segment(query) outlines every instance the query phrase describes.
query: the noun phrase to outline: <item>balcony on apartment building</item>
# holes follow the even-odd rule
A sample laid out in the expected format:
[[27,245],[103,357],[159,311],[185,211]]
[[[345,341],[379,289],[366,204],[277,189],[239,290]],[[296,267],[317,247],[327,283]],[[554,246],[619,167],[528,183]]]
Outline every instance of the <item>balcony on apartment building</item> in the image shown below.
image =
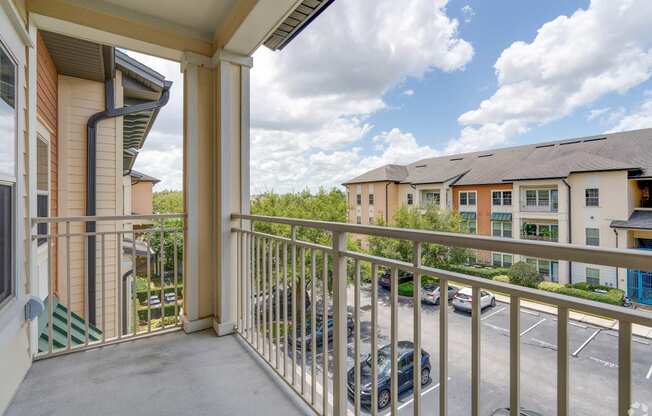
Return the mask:
[[522,226],[521,233],[521,239],[529,240],[548,241],[555,242],[559,241],[559,233],[557,224],[545,224],[524,222]]
[[521,190],[521,197],[520,210],[523,212],[549,212],[554,213],[558,212],[558,190],[555,188],[549,188],[547,189],[525,189]]
[[[21,301],[33,293],[48,293],[45,308],[33,321],[15,320],[26,340],[8,352],[33,362],[9,405],[5,415],[55,414],[59,415],[169,414],[280,415],[309,414],[343,416],[376,413],[376,404],[394,414],[470,414],[479,416],[489,401],[512,416],[542,403],[531,400],[547,388],[547,415],[597,414],[590,406],[601,398],[614,414],[627,415],[635,402],[648,398],[638,393],[633,364],[633,340],[640,327],[652,327],[652,317],[632,310],[436,268],[426,262],[421,250],[433,245],[645,270],[652,266],[652,252],[464,234],[249,215],[249,72],[252,51],[262,43],[275,50],[285,45],[328,4],[328,0],[214,2],[212,11],[172,2],[151,7],[142,2],[90,2],[82,8],[75,1],[28,1],[30,25],[97,41],[109,41],[181,62],[184,75],[184,205],[188,212],[165,216],[87,217],[26,217],[32,249],[41,240],[50,260],[38,267],[36,255],[29,255],[30,281],[22,283]],[[609,394],[586,401],[575,396],[571,384],[571,319],[577,312],[609,319],[617,345]],[[521,307],[528,302],[544,304],[554,312],[553,340],[545,346],[549,359],[545,373],[555,381],[539,385],[521,375],[531,374],[533,362],[523,353]],[[448,293],[448,286],[466,287],[469,314],[454,314],[446,307],[439,308],[437,317],[422,312],[420,290],[399,299],[399,275],[419,287],[425,277],[438,278],[440,293]],[[501,294],[508,319],[499,351],[483,342],[482,305],[486,291]],[[353,251],[347,244],[349,234],[401,240],[413,256],[410,262]],[[557,211],[557,190],[526,190],[523,208]],[[503,393],[489,398],[481,392],[498,386],[481,374],[481,369],[500,361]],[[321,244],[296,239],[299,228],[317,229],[331,237]],[[377,287],[380,273],[391,275],[391,290],[383,292]],[[25,39],[31,39],[19,13],[12,17]],[[274,234],[260,232],[257,224],[273,225]],[[227,27],[215,28],[218,14]],[[136,25],[124,16],[142,18]],[[149,227],[133,226],[148,219]],[[238,6],[229,13],[227,3]],[[423,349],[427,354],[409,354]]]

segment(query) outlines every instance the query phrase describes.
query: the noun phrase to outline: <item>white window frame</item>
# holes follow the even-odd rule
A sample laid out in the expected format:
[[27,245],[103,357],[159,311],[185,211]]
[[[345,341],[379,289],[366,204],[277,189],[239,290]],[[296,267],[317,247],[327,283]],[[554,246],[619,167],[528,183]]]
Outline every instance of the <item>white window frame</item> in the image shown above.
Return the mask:
[[[497,237],[509,238],[513,238],[513,223],[510,221],[491,221],[492,225],[491,223],[492,236]],[[496,235],[494,231],[495,231],[494,225],[499,225],[500,231],[500,235]],[[505,228],[505,224],[509,224],[510,226],[510,230],[509,235],[505,235],[506,233]]]
[[[600,195],[599,188],[595,187],[593,188],[585,188],[585,198],[584,196],[585,207],[589,208],[593,208],[601,206],[600,205]],[[596,191],[597,195],[598,196],[590,196],[588,195],[589,191]],[[589,201],[595,201],[595,203],[590,204]]]
[[[585,245],[590,246],[600,246],[600,230],[599,228],[591,227],[586,227],[585,230]],[[589,237],[589,231],[593,232],[594,231],[598,232],[597,233],[597,237]],[[596,244],[590,244],[590,241],[594,241],[598,243]]]
[[[513,191],[511,190],[492,190],[491,193],[492,206],[512,206],[513,202]],[[510,193],[509,204],[505,204],[505,193]],[[496,198],[494,198],[495,194],[499,194],[499,199],[498,197],[499,202],[498,204],[494,203],[496,202]]]
[[[436,206],[440,206],[441,204],[441,195],[440,191],[436,190],[429,190],[427,191],[423,191],[422,193],[424,205],[430,204],[431,203]],[[432,199],[429,199],[428,195],[432,195]]]
[[[22,129],[20,115],[22,104],[22,100],[19,94],[22,90],[21,85],[21,67],[18,60],[9,47],[3,40],[0,32],[0,49],[9,59],[13,63],[15,72],[14,97],[14,155],[13,177],[9,176],[4,173],[0,174],[0,184],[9,187],[11,191],[11,215],[12,221],[10,242],[12,243],[11,252],[12,250],[10,269],[10,288],[8,296],[4,299],[0,300],[0,315],[3,315],[6,310],[10,309],[9,305],[14,303],[17,297],[19,283],[18,278],[17,263],[16,259],[22,256],[21,251],[21,243],[18,239],[18,224],[22,219],[18,217],[18,206],[17,202],[19,199],[16,194],[19,188],[19,164],[22,162],[19,160],[20,148],[19,133]],[[0,328],[4,323],[0,320]]]
[[[589,279],[597,279],[598,285],[600,285],[601,273],[599,268],[586,267],[585,270],[585,280],[588,285],[589,283]],[[589,278],[589,274],[590,270],[592,272],[597,272],[597,277],[593,276]]]
[[[458,200],[459,206],[469,207],[473,207],[477,206],[477,192],[475,191],[460,191],[458,195]],[[463,205],[462,203],[462,195],[464,194],[466,201]],[[470,204],[470,199],[471,201],[470,195],[473,194],[473,204]]]
[[407,193],[406,197],[406,201],[407,205],[414,205],[414,197],[413,193]]
[[[496,252],[492,252],[492,265],[495,267],[501,267],[505,268],[510,267],[513,265],[514,261],[514,257],[512,254],[506,253]],[[496,256],[500,257],[499,263],[495,261]],[[507,258],[511,259],[507,262],[505,261],[506,257]]]
[[375,199],[375,194],[373,193],[369,193],[368,196],[368,204],[370,205],[374,205]]

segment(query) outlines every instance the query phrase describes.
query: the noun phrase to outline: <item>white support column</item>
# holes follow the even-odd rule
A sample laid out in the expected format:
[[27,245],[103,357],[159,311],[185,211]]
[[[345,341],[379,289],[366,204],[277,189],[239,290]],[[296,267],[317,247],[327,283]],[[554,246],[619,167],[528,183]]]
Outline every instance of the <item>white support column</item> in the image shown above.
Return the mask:
[[217,259],[218,263],[217,296],[216,312],[214,327],[219,336],[232,333],[235,327],[237,304],[237,262],[236,258],[237,242],[231,231],[232,226],[249,225],[231,220],[231,213],[249,213],[249,139],[249,74],[252,58],[235,56],[218,51],[214,58],[217,66],[216,85],[217,98],[216,121],[216,153],[218,162],[215,173],[218,186],[218,198],[216,202],[218,218],[217,228],[218,250]]

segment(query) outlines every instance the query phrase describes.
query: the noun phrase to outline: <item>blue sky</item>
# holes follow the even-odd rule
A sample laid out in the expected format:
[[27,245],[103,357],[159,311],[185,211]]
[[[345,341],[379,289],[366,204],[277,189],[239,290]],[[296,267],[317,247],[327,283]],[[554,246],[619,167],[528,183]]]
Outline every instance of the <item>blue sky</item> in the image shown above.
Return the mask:
[[[651,0],[404,0],[337,0],[281,52],[273,52],[262,47],[255,53],[251,79],[251,193],[269,191],[286,192],[335,186],[367,170],[389,163],[409,163],[425,157],[652,126],[652,33],[648,28],[652,17]],[[183,94],[174,92],[168,108],[163,110],[135,167],[164,180],[157,189],[181,187],[181,119],[177,116]],[[181,85],[178,65],[151,58],[138,57]]]

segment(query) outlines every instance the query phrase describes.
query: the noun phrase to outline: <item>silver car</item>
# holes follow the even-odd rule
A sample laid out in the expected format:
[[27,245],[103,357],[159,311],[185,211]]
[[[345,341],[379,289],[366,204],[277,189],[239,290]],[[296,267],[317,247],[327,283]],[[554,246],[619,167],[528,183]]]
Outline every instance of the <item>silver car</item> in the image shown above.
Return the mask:
[[[458,311],[471,312],[472,308],[473,297],[472,288],[463,288],[454,296],[452,304],[455,310]],[[489,292],[481,290],[480,308],[481,310],[489,306],[493,307],[496,303],[495,296]]]
[[[429,304],[439,305],[440,301],[440,286],[436,284],[427,284],[422,287],[421,294],[421,302]],[[452,286],[448,286],[448,300],[452,300],[459,290],[459,288]]]

